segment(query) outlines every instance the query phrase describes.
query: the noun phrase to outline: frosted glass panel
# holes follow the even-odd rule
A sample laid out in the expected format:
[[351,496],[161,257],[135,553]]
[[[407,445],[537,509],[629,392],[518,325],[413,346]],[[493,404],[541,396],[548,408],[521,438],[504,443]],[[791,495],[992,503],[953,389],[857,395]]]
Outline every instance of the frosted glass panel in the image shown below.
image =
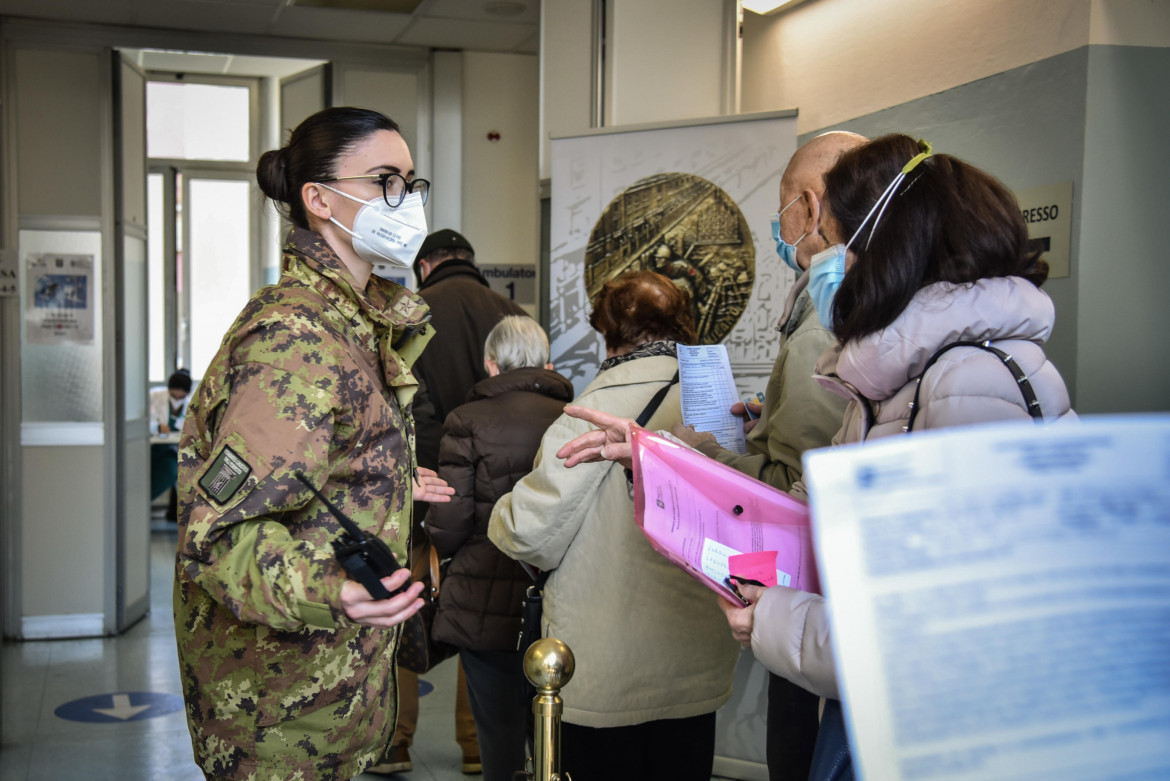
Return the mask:
[[125,236],[124,241],[123,313],[124,323],[124,341],[125,419],[129,421],[142,419],[147,416],[147,388],[149,381],[147,370],[147,266],[145,241],[139,238]]
[[22,380],[22,422],[100,422],[103,418],[102,410],[103,394],[102,335],[103,328],[101,234],[96,231],[40,231],[24,230],[19,233],[19,250],[21,261],[21,306],[26,315],[35,309],[37,295],[30,295],[30,262],[46,255],[93,256],[93,272],[86,293],[88,305],[92,307],[93,343],[83,344],[65,340],[53,343],[38,343],[35,335],[30,336],[26,317],[21,320]]
[[165,364],[165,341],[166,337],[165,318],[166,290],[164,246],[164,183],[162,174],[148,174],[148,297],[149,369],[149,379],[162,380],[168,376]]
[[190,315],[191,370],[193,378],[200,379],[218,349],[224,335],[250,297],[250,187],[248,181],[203,179],[191,177],[185,213],[189,233]]
[[249,161],[249,154],[249,89],[245,87],[188,83],[148,82],[147,87],[147,157],[159,158]]

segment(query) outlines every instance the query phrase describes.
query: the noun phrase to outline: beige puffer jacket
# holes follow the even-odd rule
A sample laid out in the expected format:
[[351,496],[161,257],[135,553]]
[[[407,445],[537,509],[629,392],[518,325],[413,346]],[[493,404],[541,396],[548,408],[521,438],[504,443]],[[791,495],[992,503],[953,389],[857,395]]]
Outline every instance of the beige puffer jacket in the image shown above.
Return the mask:
[[[1022,277],[984,279],[970,284],[937,283],[921,290],[893,323],[881,331],[827,351],[818,362],[817,373],[822,386],[850,400],[841,429],[834,438],[834,444],[854,443],[878,437],[902,434],[908,421],[917,383],[924,366],[940,347],[956,341],[986,341],[1011,355],[1029,379],[1046,421],[1075,419],[1064,382],[1042,348],[1052,331],[1055,315],[1050,297]],[[945,352],[923,377],[914,431],[1010,420],[1031,421],[1021,390],[1012,374],[997,356],[975,347],[958,347]],[[755,608],[751,649],[766,668],[823,697],[839,698],[828,625],[827,605],[822,597],[777,586],[768,590]],[[804,482],[795,485],[791,494],[805,498]]]

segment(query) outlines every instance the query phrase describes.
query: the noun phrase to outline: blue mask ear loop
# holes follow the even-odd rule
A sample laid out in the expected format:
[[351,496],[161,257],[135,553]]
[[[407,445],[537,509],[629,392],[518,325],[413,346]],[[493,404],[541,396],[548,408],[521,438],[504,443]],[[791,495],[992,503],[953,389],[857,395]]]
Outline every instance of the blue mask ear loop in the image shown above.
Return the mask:
[[872,215],[881,207],[866,243],[866,249],[868,249],[878,224],[896,189],[905,179],[907,175],[922,162],[933,155],[933,147],[929,142],[919,139],[918,144],[921,153],[911,158],[875,203],[873,207],[846,246],[846,250],[860,233]]

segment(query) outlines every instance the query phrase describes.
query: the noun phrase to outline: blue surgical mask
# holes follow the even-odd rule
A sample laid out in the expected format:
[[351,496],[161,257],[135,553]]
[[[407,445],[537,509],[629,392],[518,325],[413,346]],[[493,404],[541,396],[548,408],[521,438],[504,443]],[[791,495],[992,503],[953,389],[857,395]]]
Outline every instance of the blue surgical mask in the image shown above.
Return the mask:
[[803,271],[797,262],[795,246],[806,237],[807,233],[803,234],[794,244],[790,244],[783,240],[780,231],[780,219],[783,213],[802,196],[797,196],[772,217],[771,222],[772,236],[776,243],[776,253],[799,276]]
[[847,247],[843,244],[836,244],[812,257],[809,270],[808,291],[820,322],[827,329],[832,330],[833,301],[845,277]]

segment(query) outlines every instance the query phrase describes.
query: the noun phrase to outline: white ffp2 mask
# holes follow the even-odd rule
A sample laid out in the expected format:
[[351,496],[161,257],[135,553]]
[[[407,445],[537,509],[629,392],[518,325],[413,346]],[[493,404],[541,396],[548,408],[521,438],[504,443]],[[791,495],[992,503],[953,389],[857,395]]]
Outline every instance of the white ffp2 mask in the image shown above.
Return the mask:
[[329,220],[351,236],[354,249],[358,256],[374,265],[387,262],[405,268],[411,266],[420,247],[428,232],[421,193],[408,193],[398,208],[391,208],[381,196],[367,202],[323,183],[318,183],[323,187],[363,205],[355,217],[353,230],[348,229],[332,216]]

